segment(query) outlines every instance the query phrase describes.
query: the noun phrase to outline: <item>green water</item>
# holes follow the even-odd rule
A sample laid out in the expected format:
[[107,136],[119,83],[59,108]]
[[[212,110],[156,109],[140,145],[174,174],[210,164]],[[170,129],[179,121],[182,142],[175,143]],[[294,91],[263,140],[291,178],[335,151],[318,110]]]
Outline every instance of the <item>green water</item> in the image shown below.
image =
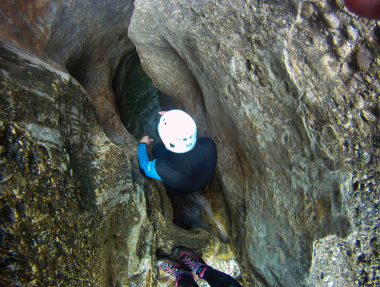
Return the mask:
[[131,58],[131,65],[125,78],[124,87],[118,102],[118,107],[120,114],[121,120],[131,134],[138,140],[145,135],[147,135],[154,139],[154,143],[161,142],[157,129],[159,118],[158,112],[162,110],[169,110],[175,108],[169,98],[158,91],[149,77],[143,70],[138,56]]

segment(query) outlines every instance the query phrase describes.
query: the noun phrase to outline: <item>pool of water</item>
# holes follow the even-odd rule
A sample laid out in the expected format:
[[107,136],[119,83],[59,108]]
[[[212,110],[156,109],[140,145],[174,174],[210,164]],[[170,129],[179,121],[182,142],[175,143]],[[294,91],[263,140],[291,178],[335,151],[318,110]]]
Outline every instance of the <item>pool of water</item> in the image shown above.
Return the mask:
[[158,112],[162,110],[169,110],[175,108],[173,103],[168,96],[165,95],[156,89],[153,82],[143,70],[138,56],[137,54],[131,58],[129,64],[130,66],[124,78],[121,94],[116,96],[118,100],[117,102],[118,108],[122,122],[130,133],[138,140],[145,135],[147,135],[154,139],[154,143],[161,142],[157,129],[160,116]]

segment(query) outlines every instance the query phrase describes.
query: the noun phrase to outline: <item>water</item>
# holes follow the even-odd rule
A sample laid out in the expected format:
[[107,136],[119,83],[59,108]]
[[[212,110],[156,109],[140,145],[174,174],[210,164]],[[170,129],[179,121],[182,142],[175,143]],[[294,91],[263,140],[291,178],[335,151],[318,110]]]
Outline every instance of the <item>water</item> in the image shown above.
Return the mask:
[[130,133],[138,140],[145,135],[147,135],[154,139],[154,143],[161,142],[157,129],[160,116],[158,112],[162,110],[169,110],[175,108],[175,107],[170,98],[156,89],[153,82],[143,70],[139,58],[137,54],[131,58],[130,66],[122,84],[123,86],[121,94],[117,96],[118,100],[117,104],[120,113],[120,117],[122,122]]
[[217,218],[214,214],[210,203],[205,197],[198,192],[195,192],[189,195],[195,203],[196,202],[204,210],[203,217],[208,217],[207,224],[208,222],[208,229],[216,235],[221,241],[225,243],[229,242],[229,238],[227,230],[225,228]]
[[189,230],[193,228],[200,227],[209,231],[217,237],[221,241],[219,242],[228,243],[229,239],[228,233],[226,229],[215,215],[210,203],[204,196],[201,191],[197,191],[193,193],[183,197],[169,195],[172,204],[173,212],[173,217],[174,224],[182,228]]

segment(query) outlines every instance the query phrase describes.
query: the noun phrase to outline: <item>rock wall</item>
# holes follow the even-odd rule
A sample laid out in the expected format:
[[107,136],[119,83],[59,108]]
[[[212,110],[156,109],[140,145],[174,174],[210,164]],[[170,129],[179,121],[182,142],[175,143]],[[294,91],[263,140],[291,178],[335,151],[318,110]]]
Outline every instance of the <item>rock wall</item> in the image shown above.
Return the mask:
[[[136,146],[127,148],[115,145],[102,131],[93,102],[81,85],[69,75],[12,46],[3,43],[0,50],[0,116],[0,175],[1,253],[0,284],[5,286],[18,285],[25,286],[66,285],[83,286],[157,286],[159,281],[158,270],[155,265],[157,251],[169,253],[175,245],[184,244],[207,254],[211,254],[218,248],[212,235],[203,229],[189,231],[176,227],[173,223],[173,212],[162,185],[145,179],[139,172]],[[230,253],[228,247],[218,253]]]
[[2,30],[0,34],[0,39],[5,42],[16,46],[33,55],[57,69],[69,73],[84,87],[94,101],[102,127],[108,136],[116,143],[120,145],[127,145],[136,143],[120,121],[112,87],[112,80],[122,59],[126,54],[134,49],[134,45],[127,36],[128,28],[133,8],[133,1],[126,1],[114,0],[103,2],[93,1],[42,0],[44,1],[6,1],[0,5],[2,13],[0,20]]
[[200,123],[202,134],[213,137],[218,147],[218,173],[235,222],[233,244],[248,285],[258,284],[264,286],[299,286],[303,284],[337,286],[378,282],[377,260],[378,240],[378,162],[379,70],[378,25],[365,19],[359,19],[347,11],[340,1],[136,1],[128,35],[136,46],[144,68],[154,81],[157,88],[176,99]]
[[[117,69],[117,59],[132,47],[128,39],[119,39],[120,47],[104,45],[102,37],[113,37],[111,32],[101,32],[93,19],[103,11],[97,6],[91,13],[83,14],[83,10],[72,2],[59,8],[55,2],[39,3],[45,8],[41,11],[31,9],[26,2],[1,4],[8,18],[1,18],[3,27],[0,44],[0,175],[1,252],[0,285],[9,286],[68,286],[158,286],[160,280],[171,282],[169,278],[160,278],[155,264],[157,251],[169,253],[174,245],[184,244],[214,260],[215,265],[231,260],[231,251],[227,245],[215,244],[214,236],[202,229],[188,231],[174,226],[170,202],[161,184],[146,179],[139,173],[136,141],[123,126],[110,126],[118,132],[113,134],[107,127],[107,115],[119,119],[114,105],[111,115],[99,111],[99,102],[108,102],[106,95],[112,95],[114,91],[108,85]],[[60,24],[60,20],[66,10],[73,12],[85,22],[94,26],[94,37],[84,51],[73,43],[79,38],[74,27],[80,27],[75,16]],[[106,68],[101,78],[103,86],[97,90],[89,88],[89,79],[97,73],[95,67],[100,61],[114,68]],[[36,22],[46,19],[44,12],[53,18],[44,29],[47,41],[38,42],[41,35],[33,34]],[[76,61],[91,65],[95,70],[83,71],[68,68]],[[83,62],[83,58],[92,46],[100,54]],[[223,254],[224,260],[215,259],[215,253]],[[15,23],[19,16],[23,21],[8,27],[7,23]],[[131,6],[127,6],[117,12],[130,11]],[[115,10],[114,2],[109,2],[107,7]],[[63,50],[70,60],[60,56]],[[123,140],[121,145],[115,145],[119,138]],[[90,32],[90,27],[83,27],[83,31]],[[107,89],[107,93],[95,94]],[[79,79],[73,78],[67,70]],[[59,40],[62,45],[54,44]],[[49,30],[54,25],[54,32]]]
[[[5,286],[17,285],[26,286],[54,285],[59,286],[74,285],[78,286],[87,285],[106,286],[134,275],[134,282],[145,282],[154,251],[132,239],[142,235],[148,240],[154,242],[153,228],[147,218],[144,191],[131,172],[134,159],[129,154],[113,144],[102,132],[95,116],[95,110],[84,89],[71,77],[19,51],[2,47],[0,52],[1,76],[1,175],[0,189],[2,222],[1,235],[1,284]],[[123,225],[117,224],[120,218],[125,218]],[[120,158],[116,163],[112,158]]]
[[[1,285],[49,285],[140,286],[160,284],[155,261],[156,250],[168,253],[175,244],[182,244],[197,249],[210,263],[226,272],[212,257],[217,253],[231,254],[229,247],[220,243],[216,237],[203,229],[183,230],[173,224],[173,211],[161,184],[144,178],[138,171],[136,142],[120,122],[111,84],[124,55],[136,48],[144,68],[160,91],[171,96],[175,103],[195,117],[200,136],[210,136],[215,140],[218,150],[217,178],[203,191],[208,199],[226,197],[229,210],[217,209],[228,230],[228,236],[246,286],[345,286],[378,285],[379,163],[379,29],[378,23],[353,16],[343,7],[340,0],[306,1],[184,1],[58,1],[1,2],[0,65],[0,151]],[[235,257],[230,255],[227,262],[233,262]]]

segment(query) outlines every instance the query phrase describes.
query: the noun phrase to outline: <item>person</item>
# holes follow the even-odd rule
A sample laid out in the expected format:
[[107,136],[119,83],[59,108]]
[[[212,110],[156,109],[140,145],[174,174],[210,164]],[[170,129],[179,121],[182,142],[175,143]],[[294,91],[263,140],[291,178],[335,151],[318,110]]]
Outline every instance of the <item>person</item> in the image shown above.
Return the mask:
[[149,160],[146,148],[153,140],[148,136],[142,137],[138,146],[138,157],[141,171],[147,176],[162,181],[168,193],[177,196],[184,196],[189,194],[198,190],[207,184],[213,174],[216,167],[217,159],[217,153],[216,146],[213,140],[207,137],[197,138],[197,128],[195,123],[191,116],[181,110],[160,111],[161,117],[158,124],[158,132],[163,142],[155,145],[152,150],[153,160]]
[[158,268],[170,274],[178,287],[190,287],[199,286],[195,281],[193,275],[194,274],[200,278],[206,280],[211,287],[242,287],[242,285],[234,278],[220,271],[213,269],[211,266],[207,265],[203,259],[195,254],[191,249],[183,246],[178,246],[172,249],[172,254],[173,260],[171,257],[162,255],[158,257],[157,262]]

